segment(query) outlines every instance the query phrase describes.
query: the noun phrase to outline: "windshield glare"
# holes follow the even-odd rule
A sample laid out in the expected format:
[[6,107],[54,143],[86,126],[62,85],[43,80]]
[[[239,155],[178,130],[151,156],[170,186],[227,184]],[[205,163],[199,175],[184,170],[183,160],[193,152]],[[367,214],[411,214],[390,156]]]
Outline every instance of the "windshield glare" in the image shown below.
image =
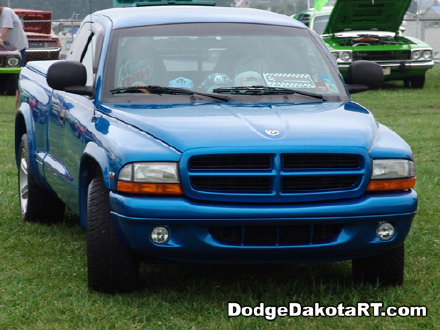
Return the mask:
[[[322,52],[322,50],[306,29],[254,24],[200,23],[196,24],[174,24],[115,30],[106,71],[105,99],[116,101],[125,95],[112,95],[109,91],[114,89],[141,86],[155,85],[167,87],[178,87],[208,93],[217,88],[240,86],[261,86],[290,88],[308,92],[334,96],[345,95],[345,89],[337,73]],[[154,96],[147,94],[131,94],[130,98],[139,97],[146,99],[139,102],[149,102],[148,98]],[[168,99],[174,97],[167,94]]]

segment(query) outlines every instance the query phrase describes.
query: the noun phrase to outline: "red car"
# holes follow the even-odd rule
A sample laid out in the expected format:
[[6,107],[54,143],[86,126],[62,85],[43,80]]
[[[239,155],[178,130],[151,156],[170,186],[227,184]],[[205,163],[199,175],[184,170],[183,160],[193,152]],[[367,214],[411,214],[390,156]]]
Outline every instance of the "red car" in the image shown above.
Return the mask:
[[61,49],[61,43],[59,37],[53,34],[51,27],[52,14],[50,11],[46,11],[26,9],[14,9],[15,13],[24,21],[24,29],[29,42],[29,47],[26,52],[27,56],[27,61],[40,60],[58,60]]

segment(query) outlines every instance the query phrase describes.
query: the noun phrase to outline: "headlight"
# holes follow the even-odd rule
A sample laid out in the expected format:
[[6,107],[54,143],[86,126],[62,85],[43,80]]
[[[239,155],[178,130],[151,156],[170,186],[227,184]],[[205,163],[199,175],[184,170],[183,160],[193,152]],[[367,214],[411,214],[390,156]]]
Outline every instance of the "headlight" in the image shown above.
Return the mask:
[[155,183],[180,183],[178,176],[177,163],[169,162],[153,162],[151,163],[132,163],[125,166],[121,171],[119,175],[119,180],[128,181],[138,182]]
[[410,160],[402,159],[375,159],[373,163],[372,175],[370,183],[367,189],[369,191],[388,191],[407,190],[413,188],[416,182],[416,172],[414,162]]
[[339,56],[339,57],[342,61],[347,62],[351,61],[351,53],[349,52],[341,52]]
[[427,50],[423,51],[423,56],[422,54],[423,59],[427,60],[431,60],[432,58],[432,51],[430,50]]
[[373,161],[373,168],[372,179],[394,179],[414,177],[416,175],[414,163],[412,161],[403,159],[378,159]]
[[178,173],[178,163],[174,162],[139,162],[125,165],[119,173],[118,180],[117,190],[121,192],[144,194],[158,194],[179,195],[183,194]]
[[7,60],[7,66],[10,67],[16,67],[20,65],[20,59],[16,57],[8,57]]
[[339,59],[339,53],[337,52],[331,52],[331,53],[336,61],[337,60]]
[[418,60],[422,54],[423,53],[419,50],[416,50],[412,52],[412,59],[414,60]]

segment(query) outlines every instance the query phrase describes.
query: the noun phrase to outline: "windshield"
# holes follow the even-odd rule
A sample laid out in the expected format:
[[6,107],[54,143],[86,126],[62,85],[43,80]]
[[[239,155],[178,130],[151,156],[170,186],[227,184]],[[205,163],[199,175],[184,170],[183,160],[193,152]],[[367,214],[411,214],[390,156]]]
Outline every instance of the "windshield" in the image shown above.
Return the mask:
[[[200,97],[206,97],[206,101],[214,101],[208,97],[206,93],[234,94],[234,98],[240,97],[252,99],[252,91],[247,90],[246,96],[242,96],[232,87],[258,86],[258,102],[264,102],[263,94],[268,90],[266,98],[274,97],[274,88],[284,88],[306,93],[290,94],[289,98],[295,97],[304,99],[307,94],[318,94],[335,98],[346,96],[345,88],[335,69],[324,54],[322,49],[307,30],[298,28],[253,24],[217,23],[194,23],[151,26],[116,30],[112,42],[106,67],[106,78],[104,88],[104,100],[114,102],[125,102],[129,99],[138,102],[177,102],[191,102],[187,90],[194,91]],[[185,89],[185,93],[175,93],[175,88]],[[156,86],[153,89],[135,88],[134,87]],[[157,85],[168,89],[158,89]],[[282,94],[282,90],[275,93]]]
[[325,29],[329,20],[330,15],[322,15],[320,16],[316,16],[313,21],[313,25],[312,27],[315,32],[320,35],[324,34]]

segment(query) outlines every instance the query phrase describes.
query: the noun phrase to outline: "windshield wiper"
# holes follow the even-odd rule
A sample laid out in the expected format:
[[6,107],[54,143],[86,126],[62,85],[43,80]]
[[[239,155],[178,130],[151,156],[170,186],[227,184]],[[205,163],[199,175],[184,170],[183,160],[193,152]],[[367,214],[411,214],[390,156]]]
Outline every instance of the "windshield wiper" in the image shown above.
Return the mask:
[[152,94],[156,94],[160,95],[162,94],[177,95],[196,95],[208,97],[222,101],[227,102],[229,101],[229,98],[223,96],[217,95],[211,93],[207,93],[199,92],[188,89],[182,88],[168,87],[152,85],[146,86],[136,86],[117,88],[110,90],[110,93],[115,94],[138,93]]
[[215,93],[226,93],[230,94],[251,95],[274,95],[293,94],[297,94],[314,98],[320,99],[326,101],[324,95],[315,93],[307,92],[299,90],[288,88],[254,85],[252,86],[245,86],[229,87],[217,88],[212,91]]

